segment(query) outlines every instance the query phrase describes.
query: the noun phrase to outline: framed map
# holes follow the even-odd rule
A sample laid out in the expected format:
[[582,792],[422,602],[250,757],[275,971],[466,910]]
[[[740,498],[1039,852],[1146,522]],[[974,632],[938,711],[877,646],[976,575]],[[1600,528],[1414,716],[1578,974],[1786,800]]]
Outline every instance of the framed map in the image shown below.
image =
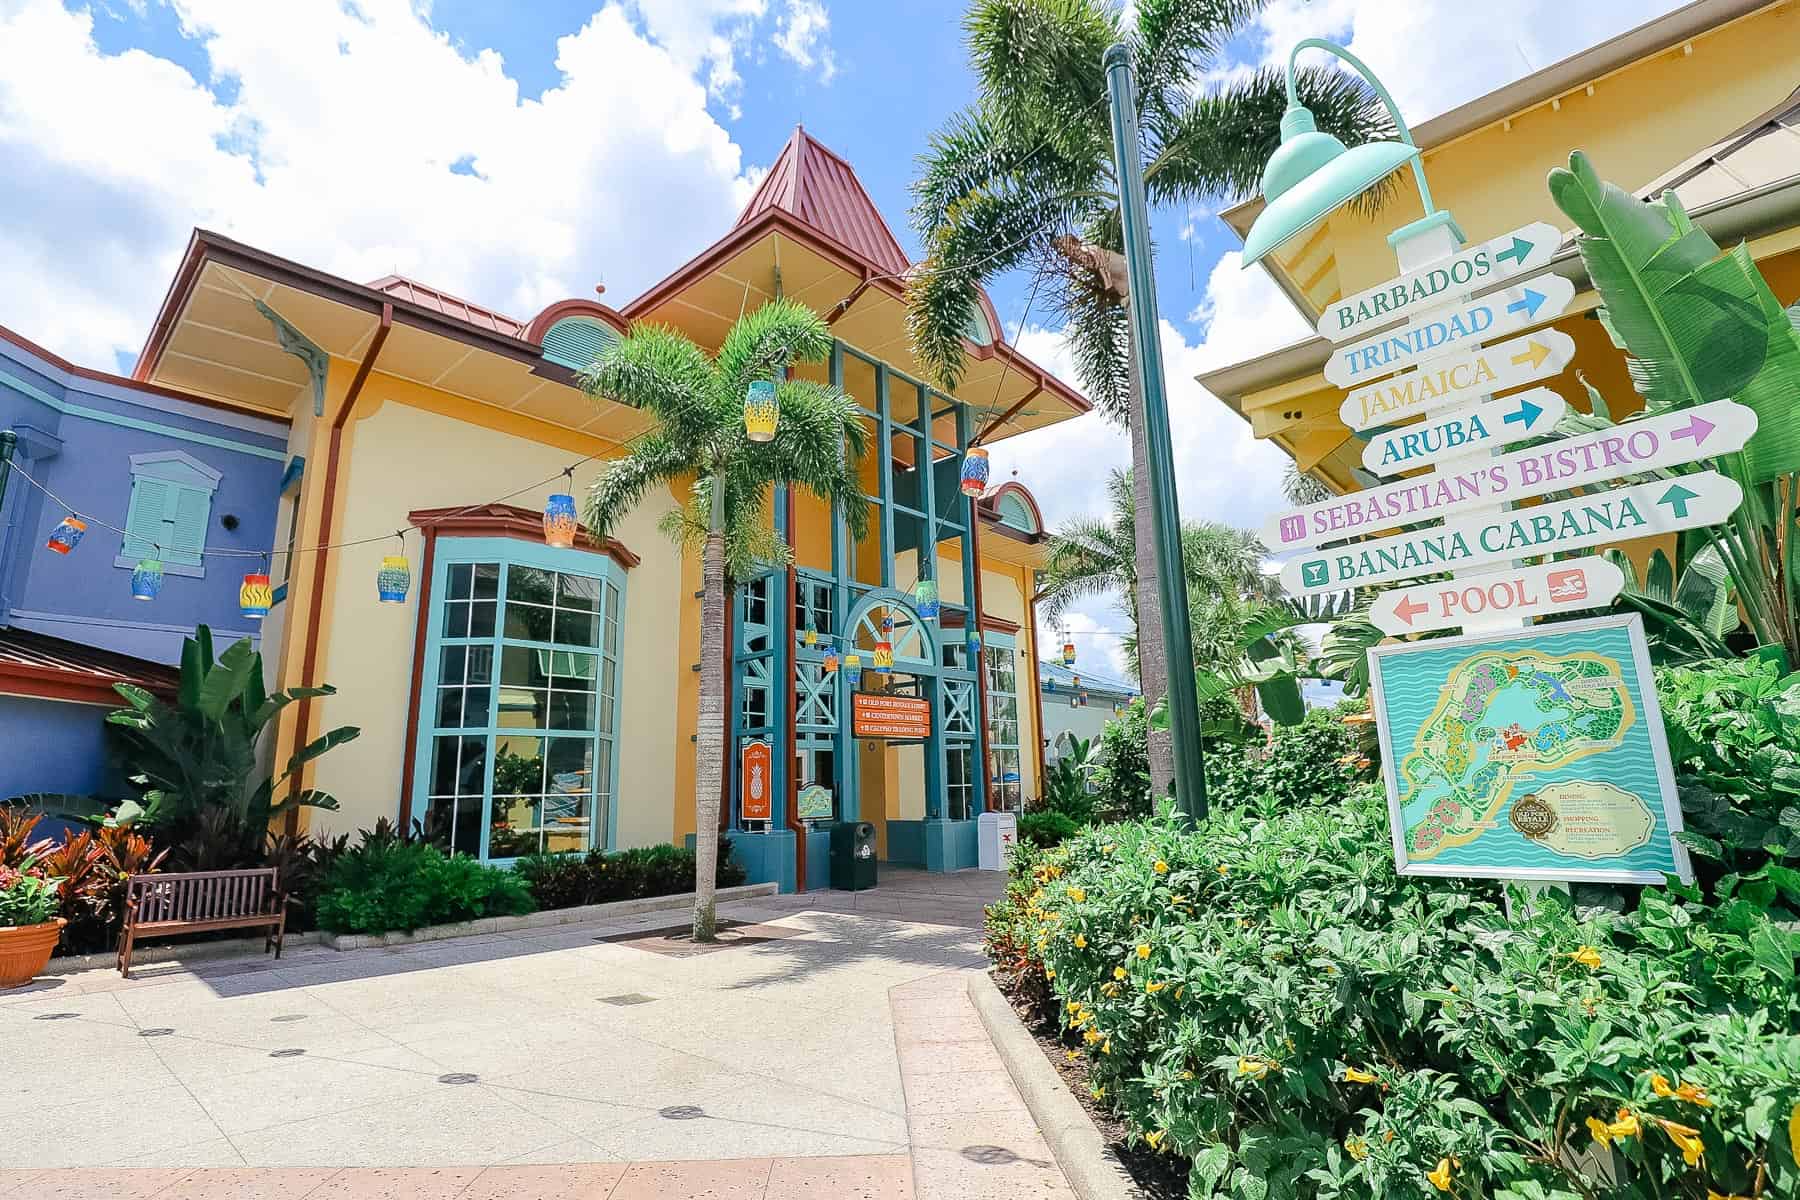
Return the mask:
[[1661,883],[1668,873],[1693,880],[1687,853],[1674,836],[1683,825],[1640,616],[1633,614],[1539,626],[1526,631],[1466,636],[1377,647],[1369,652],[1373,707],[1379,728],[1397,868],[1402,874],[1545,880]]

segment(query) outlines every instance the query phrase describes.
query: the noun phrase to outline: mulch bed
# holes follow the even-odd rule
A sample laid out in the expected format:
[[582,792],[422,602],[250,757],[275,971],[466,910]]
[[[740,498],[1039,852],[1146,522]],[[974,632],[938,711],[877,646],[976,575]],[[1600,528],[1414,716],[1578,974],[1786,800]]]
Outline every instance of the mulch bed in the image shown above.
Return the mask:
[[1133,1141],[1126,1123],[1091,1097],[1092,1084],[1087,1058],[1068,1059],[1066,1052],[1077,1044],[1065,1040],[1054,1007],[1043,1006],[1007,976],[994,971],[993,978],[1049,1062],[1090,1117],[1108,1147],[1117,1156],[1147,1200],[1186,1200],[1188,1194],[1189,1161],[1181,1155],[1155,1152],[1140,1141]]

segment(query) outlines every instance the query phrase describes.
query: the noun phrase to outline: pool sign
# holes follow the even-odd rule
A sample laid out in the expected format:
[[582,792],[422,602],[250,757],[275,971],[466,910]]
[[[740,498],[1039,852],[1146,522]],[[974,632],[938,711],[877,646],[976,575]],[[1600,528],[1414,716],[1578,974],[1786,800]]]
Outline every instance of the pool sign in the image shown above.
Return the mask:
[[1276,517],[1264,529],[1265,538],[1277,550],[1337,541],[1356,535],[1450,516],[1470,508],[1535,497],[1740,450],[1758,427],[1754,411],[1731,400],[1721,400],[1485,459],[1454,470],[1444,470],[1329,499]]
[[1393,475],[1419,468],[1440,460],[1548,434],[1567,409],[1559,394],[1542,387],[1510,395],[1461,413],[1431,418],[1374,436],[1362,452],[1365,467],[1376,474]]
[[1562,235],[1554,226],[1542,222],[1528,225],[1464,251],[1429,267],[1407,273],[1347,298],[1328,304],[1317,320],[1317,332],[1337,343],[1409,316],[1458,294],[1470,292],[1536,269],[1549,261],[1561,243]]
[[1330,382],[1342,388],[1368,382],[1429,359],[1461,349],[1468,345],[1544,323],[1561,314],[1574,297],[1574,283],[1560,276],[1548,275],[1493,292],[1478,299],[1457,302],[1418,314],[1408,325],[1391,329],[1336,351],[1327,362],[1323,373]]
[[1282,568],[1281,581],[1289,592],[1301,595],[1470,568],[1516,559],[1568,552],[1597,545],[1718,523],[1729,517],[1743,498],[1738,483],[1711,470],[1512,511],[1466,516],[1435,527],[1295,557]]
[[1503,618],[1530,618],[1600,607],[1610,604],[1623,588],[1624,576],[1620,568],[1601,556],[1586,556],[1523,567],[1510,567],[1460,578],[1393,589],[1380,594],[1371,605],[1370,620],[1378,629],[1393,636],[1458,627],[1472,620]]
[[1464,403],[1561,373],[1575,353],[1573,339],[1559,331],[1546,329],[1499,344],[1431,360],[1418,370],[1405,372],[1350,392],[1339,407],[1340,420],[1356,431],[1385,425],[1431,410]]

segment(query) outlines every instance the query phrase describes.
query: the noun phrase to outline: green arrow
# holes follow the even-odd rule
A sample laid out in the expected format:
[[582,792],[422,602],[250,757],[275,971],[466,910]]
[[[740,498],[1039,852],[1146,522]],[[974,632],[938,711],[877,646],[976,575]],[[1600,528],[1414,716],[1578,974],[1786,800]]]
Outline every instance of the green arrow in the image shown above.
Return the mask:
[[1521,264],[1533,247],[1533,243],[1527,241],[1519,237],[1515,236],[1510,247],[1497,253],[1495,257],[1496,263],[1510,259]]
[[1686,518],[1688,512],[1689,502],[1699,498],[1699,493],[1690,490],[1677,483],[1671,486],[1669,490],[1657,499],[1657,503],[1670,505],[1678,519]]

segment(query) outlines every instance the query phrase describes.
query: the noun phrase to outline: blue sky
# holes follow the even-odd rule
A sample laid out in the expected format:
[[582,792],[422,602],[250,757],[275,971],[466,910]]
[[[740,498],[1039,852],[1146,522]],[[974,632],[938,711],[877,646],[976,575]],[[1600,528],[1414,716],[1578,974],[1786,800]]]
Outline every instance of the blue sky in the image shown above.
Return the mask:
[[[402,272],[519,317],[604,281],[611,301],[627,301],[724,232],[797,121],[850,161],[909,253],[908,184],[931,131],[972,96],[960,26],[965,0],[434,0],[0,0],[0,178],[0,322],[80,363],[123,370],[134,358],[193,226],[204,226],[356,280]],[[1414,124],[1675,7],[1675,0],[1516,0],[1479,6],[1453,0],[1271,0],[1200,86],[1276,60],[1301,36],[1341,40],[1381,74]],[[1304,335],[1308,327],[1262,272],[1238,270],[1235,239],[1211,213],[1157,213],[1158,283],[1183,512],[1254,526],[1278,505],[1282,459],[1193,381],[1199,371],[1251,357]],[[1090,417],[995,446],[996,473],[1034,486],[1052,523],[1101,506],[1106,472],[1129,459],[1122,433]],[[1027,281],[1009,277],[990,285],[1009,338],[1049,368],[1070,373],[1061,338],[1042,312],[1022,314]],[[1100,600],[1071,616],[1070,627],[1098,649],[1095,668],[1115,667],[1120,613]]]

